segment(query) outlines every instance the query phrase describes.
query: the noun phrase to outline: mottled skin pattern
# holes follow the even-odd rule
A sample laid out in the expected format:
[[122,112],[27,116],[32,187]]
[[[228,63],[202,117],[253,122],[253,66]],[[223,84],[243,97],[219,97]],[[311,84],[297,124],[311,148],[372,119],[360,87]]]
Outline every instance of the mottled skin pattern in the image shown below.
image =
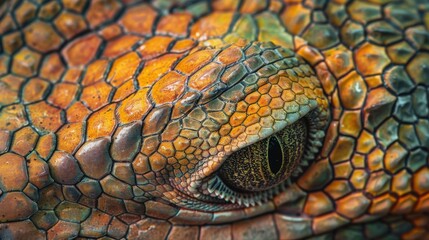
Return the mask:
[[[424,0],[383,0],[349,1],[345,0],[223,1],[158,1],[152,2],[101,0],[95,1],[75,0],[35,1],[5,1],[0,8],[0,239],[67,239],[71,238],[136,239],[365,239],[429,239],[429,167],[428,163],[429,139],[429,4]],[[288,183],[262,193],[231,193],[221,197],[223,190],[211,191],[209,182],[232,153],[266,138],[295,122],[304,119],[308,126],[308,139],[303,158]]]

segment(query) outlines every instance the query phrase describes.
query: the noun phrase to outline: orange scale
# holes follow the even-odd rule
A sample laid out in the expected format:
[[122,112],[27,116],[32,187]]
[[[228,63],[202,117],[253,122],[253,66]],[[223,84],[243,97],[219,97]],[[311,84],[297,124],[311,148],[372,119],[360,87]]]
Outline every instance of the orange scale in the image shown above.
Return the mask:
[[119,121],[124,124],[134,121],[143,119],[146,115],[152,106],[148,98],[148,89],[142,89],[131,95],[122,101],[117,109],[117,113],[119,118]]
[[266,117],[271,115],[271,109],[267,106],[263,106],[265,107],[262,107],[259,109],[257,114],[261,117]]
[[280,97],[283,90],[279,85],[271,85],[271,87],[268,93],[272,98]]
[[134,7],[128,10],[123,16],[120,22],[124,27],[127,32],[135,33],[145,35],[151,35],[153,26],[155,20],[157,16],[157,12],[152,8],[146,4],[142,4],[142,5]]
[[247,13],[252,14],[263,10],[267,7],[267,3],[266,1],[250,0],[245,0],[241,5],[240,13]]
[[180,74],[174,71],[169,72],[153,85],[151,92],[152,97],[155,103],[159,105],[166,103],[170,103],[177,99],[184,91],[185,87],[186,76]]
[[3,105],[7,105],[18,101],[18,92],[20,89],[24,81],[24,79],[13,75],[7,75],[0,78],[0,96],[2,96],[0,99],[0,104]]
[[[247,116],[243,123],[244,126],[248,127],[259,122],[260,121],[260,117],[256,114],[251,114],[253,115],[247,115]],[[245,131],[248,132],[248,130]],[[257,134],[256,132],[255,134]]]
[[339,80],[338,85],[340,96],[342,102],[342,106],[347,109],[354,109],[359,108],[362,106],[366,96],[367,90],[365,83],[360,75],[355,71],[353,71]]
[[33,126],[40,131],[45,132],[54,132],[58,129],[63,125],[63,120],[62,122],[61,113],[63,111],[44,102],[39,102],[34,104],[27,106],[27,111],[29,115],[29,119],[31,120]]
[[385,194],[378,197],[375,197],[372,201],[370,208],[369,207],[368,212],[369,214],[378,215],[383,215],[390,211],[390,210],[392,207],[397,201],[397,199],[393,196],[389,194]]
[[289,77],[280,76],[278,81],[278,85],[283,89],[286,90],[292,88],[290,79],[287,78]]
[[224,65],[228,65],[234,63],[235,63],[243,57],[243,53],[241,49],[237,46],[231,46],[224,50],[217,56],[216,60],[224,64]]
[[112,100],[116,102],[116,101],[120,101],[127,97],[136,91],[133,80],[131,79],[122,84],[122,85],[116,90]]
[[[28,177],[26,171],[27,168],[25,160],[23,157],[13,153],[6,153],[0,156],[0,181],[2,184],[2,189],[6,191],[11,191],[18,190],[22,191],[28,182]],[[2,202],[3,207],[8,203],[12,205],[18,205],[20,209],[19,211],[16,211],[17,208],[12,208],[14,212],[18,212],[14,214],[22,213],[22,207],[25,207],[24,201],[22,199],[12,198],[8,202],[4,196],[2,196]],[[5,213],[5,208],[2,208],[2,213]],[[4,214],[1,218],[4,219]],[[12,193],[8,193],[8,195]]]
[[7,13],[3,15],[2,23],[1,21],[0,26],[0,34],[2,34],[2,35],[7,32],[8,32],[17,28],[17,26],[14,19],[12,18],[11,13]]
[[194,40],[190,39],[183,39],[175,42],[174,46],[172,47],[171,52],[178,53],[184,52],[188,50],[189,50],[194,47],[196,43]]
[[156,33],[161,34],[168,34],[174,36],[186,36],[188,27],[189,24],[192,19],[192,15],[188,13],[173,13],[166,16],[163,16],[159,22],[157,28]]
[[335,47],[324,52],[325,58],[326,56],[326,62],[330,69],[337,78],[341,77],[342,76],[354,68],[354,63],[352,58],[352,54],[344,45],[340,45],[336,47]]
[[[258,135],[261,131],[262,126],[259,123],[260,118],[256,115],[253,115],[257,118],[253,118],[258,122],[254,124],[249,126],[246,126],[246,134],[249,135]],[[246,122],[245,123],[246,125]]]
[[219,75],[223,68],[222,65],[221,65],[217,63],[213,62],[208,64],[198,71],[189,79],[188,86],[192,88],[200,91],[206,88],[217,80],[219,79]]
[[359,111],[349,111],[345,110],[340,120],[340,133],[351,136],[356,137],[358,137],[360,133],[362,128],[361,117],[361,112]]
[[344,136],[340,136],[342,137],[339,137],[336,143],[330,156],[331,161],[332,163],[336,163],[345,161],[349,160],[354,150],[355,144],[355,139],[348,137]]
[[167,159],[163,156],[157,152],[152,155],[151,155],[149,159],[150,165],[152,170],[156,172],[161,170],[165,167],[167,163]]
[[183,151],[187,149],[190,145],[190,140],[182,137],[179,137],[175,139],[173,143],[174,147],[177,151]]
[[114,86],[116,87],[122,84],[127,80],[133,77],[141,61],[140,57],[135,52],[131,52],[127,54],[115,60],[115,61],[112,66],[108,75],[107,80],[109,82]]
[[20,154],[21,156],[25,156],[29,153],[34,149],[36,144],[39,137],[39,135],[35,132],[33,128],[32,128],[28,126],[21,129],[14,133],[13,140],[11,147],[11,150],[16,153]]
[[25,28],[24,31],[25,39],[28,46],[42,53],[45,53],[54,50],[58,49],[63,42],[63,40],[53,28],[50,24],[43,22],[39,21],[35,21]]
[[414,210],[414,211],[419,212],[427,212],[429,209],[429,194],[424,194],[426,195],[422,196],[418,199],[418,203]]
[[105,40],[109,40],[121,35],[122,34],[122,30],[119,24],[114,23],[116,24],[109,25],[100,30],[100,34]]
[[163,54],[167,52],[168,48],[173,40],[173,38],[165,36],[156,36],[152,38],[151,38],[142,44],[137,50],[141,55],[143,60],[147,60],[152,59]]
[[36,75],[37,72],[41,61],[41,54],[35,52],[26,48],[22,48],[21,50],[14,55],[14,57],[12,65],[12,72],[21,76],[26,77],[30,77]]
[[64,72],[65,68],[62,62],[58,53],[54,53],[45,57],[40,72],[40,77],[48,79],[52,82],[56,82],[60,80],[61,76]]
[[85,103],[91,110],[95,110],[109,103],[109,97],[112,90],[112,87],[108,84],[104,82],[99,82],[92,85],[88,86],[84,88],[83,89],[81,96],[81,101]]
[[103,55],[104,56],[109,58],[113,58],[118,56],[126,52],[132,51],[131,47],[139,41],[141,40],[141,38],[133,35],[124,35],[120,37],[115,39],[108,42],[104,50]]
[[34,185],[38,188],[41,189],[53,182],[53,181],[49,173],[49,167],[47,163],[44,159],[42,159],[34,152],[33,152],[28,156],[27,157],[27,162],[28,172],[29,182]]
[[24,103],[36,102],[37,101],[42,100],[45,95],[46,90],[49,88],[49,82],[39,78],[33,78],[25,84],[23,91],[24,91],[23,94],[22,98],[24,101]]
[[75,102],[68,108],[66,113],[67,119],[68,122],[71,123],[84,121],[86,118],[91,112],[82,102],[78,101],[79,102]]
[[102,41],[97,35],[93,34],[89,34],[79,38],[75,40],[70,43],[62,50],[62,54],[67,62],[69,66],[80,66],[88,64],[95,56],[102,42]]
[[191,31],[191,37],[197,39],[204,40],[213,37],[217,37],[226,34],[233,19],[234,13],[230,12],[216,12],[204,17],[199,20],[192,26]]
[[300,94],[304,93],[304,89],[300,84],[296,83],[292,83],[292,91],[296,94]]
[[352,191],[352,189],[349,182],[346,180],[333,180],[333,181],[329,183],[330,184],[326,186],[324,191],[332,198],[335,200],[336,199],[338,199],[344,196]]
[[246,103],[250,104],[257,103],[261,96],[262,95],[258,92],[253,92],[249,94],[248,94],[245,99],[244,99]]
[[135,172],[135,173],[140,174],[144,174],[150,171],[150,167],[149,165],[148,158],[142,154],[140,152],[134,159],[132,165]]
[[79,81],[82,71],[82,69],[78,68],[70,67],[72,68],[68,68],[67,71],[62,78],[63,82],[76,83]]
[[216,11],[229,11],[236,10],[239,5],[240,2],[239,1],[223,0],[212,1],[211,7]]
[[183,59],[179,62],[175,69],[186,74],[191,74],[195,72],[200,68],[210,62],[213,57],[217,51],[218,50],[210,49],[204,49],[206,50],[201,50],[193,53],[189,55]]
[[16,104],[5,107],[3,107],[0,111],[0,129],[5,130],[12,131],[17,129],[27,124],[28,124],[26,113],[23,105],[21,104]]
[[0,153],[5,153],[7,150],[10,144],[11,134],[9,131],[1,130],[0,133]]
[[86,0],[74,1],[76,0],[65,0],[67,1],[63,1],[62,3],[65,9],[68,9],[77,12],[82,12],[82,11],[85,6],[87,2]]
[[304,211],[307,215],[314,216],[318,216],[329,212],[333,210],[333,203],[331,199],[324,193],[319,191],[319,192],[310,193],[305,204]]
[[262,86],[258,88],[258,92],[263,95],[268,93],[272,85],[270,84],[266,84],[262,85]]
[[96,60],[90,64],[89,65],[86,70],[85,76],[84,76],[82,81],[81,82],[83,86],[86,86],[94,83],[103,79],[104,76],[108,67],[109,62],[107,60],[103,59],[98,59],[100,60]]
[[269,106],[272,109],[279,109],[284,108],[282,107],[286,104],[285,103],[281,98],[273,98],[270,103]]
[[40,7],[38,15],[38,18],[45,20],[52,20],[61,10],[61,8],[60,3],[56,2],[48,2],[44,4]]
[[234,127],[241,125],[245,119],[246,119],[247,115],[246,113],[235,112],[231,117],[229,120],[230,125]]
[[411,213],[419,199],[415,196],[411,194],[410,194],[403,196],[399,197],[396,203],[392,209],[390,211],[396,214],[404,214]]
[[295,93],[294,93],[290,90],[286,90],[284,91],[283,91],[282,95],[282,99],[286,102],[290,102],[294,100],[295,100]]
[[76,84],[66,83],[60,83],[55,85],[48,99],[48,102],[57,107],[64,109],[75,99],[76,94],[78,90],[78,86]]
[[170,157],[174,156],[175,150],[175,149],[172,142],[163,142],[159,145],[158,149],[158,153],[166,157]]
[[392,184],[391,189],[392,192],[396,193],[400,196],[402,196],[411,192],[412,190],[412,184],[411,180],[412,176],[409,174],[405,168],[398,173],[393,176]]
[[350,219],[356,218],[360,216],[366,212],[369,207],[371,203],[369,199],[362,193],[361,192],[357,192],[348,195],[345,197],[341,199],[336,202],[337,204],[336,208],[337,212],[344,216],[345,216]]
[[356,50],[354,55],[357,69],[365,76],[369,75],[382,74],[383,70],[390,62],[390,61],[387,55],[384,47],[377,46],[370,43],[364,43],[360,48]]
[[429,168],[427,167],[425,167],[421,169],[416,173],[414,174],[413,179],[413,189],[417,194],[421,195],[425,194],[429,192],[429,183],[428,185]]
[[246,128],[243,126],[240,126],[233,128],[230,133],[230,137],[234,139],[238,137],[238,136],[246,131]]
[[268,106],[271,101],[271,97],[269,95],[265,94],[266,95],[263,95],[259,98],[258,103],[259,106],[261,107]]
[[289,32],[294,35],[298,35],[299,34],[310,24],[311,20],[311,9],[306,8],[303,4],[294,4],[285,8],[285,9],[281,15],[281,19],[283,23],[284,23],[287,30]]
[[152,86],[157,79],[169,71],[174,64],[179,58],[182,55],[178,54],[167,54],[156,59],[150,60],[146,62],[143,68],[143,69],[137,78],[139,85],[141,88],[148,87]]
[[76,14],[64,11],[56,18],[54,22],[57,29],[68,39],[70,39],[80,33],[87,29],[87,26],[85,21],[81,15]]
[[[306,42],[303,43],[305,44],[300,47],[297,46],[296,48],[300,48],[296,51],[297,54],[303,58],[309,63],[312,65],[315,65],[320,62],[324,60],[324,58],[320,52],[315,48],[308,45],[307,44]],[[299,37],[295,38],[298,39],[298,38]]]
[[340,178],[344,179],[348,179],[350,176],[353,170],[353,168],[350,162],[344,162],[342,163],[341,163],[334,165],[334,168],[335,178],[340,179]]
[[56,133],[57,137],[57,149],[72,154],[77,150],[77,148],[82,141],[83,135],[83,123],[81,122],[77,122],[79,123],[74,123],[66,124]]
[[94,0],[90,2],[90,4],[89,8],[86,13],[86,18],[92,28],[94,28],[111,19],[117,14],[121,7],[121,3],[118,1],[112,0],[108,1],[104,0]]
[[88,118],[87,123],[87,141],[88,141],[102,137],[110,136],[112,135],[117,122],[116,121],[115,115],[116,103],[110,104],[99,110],[95,112]]

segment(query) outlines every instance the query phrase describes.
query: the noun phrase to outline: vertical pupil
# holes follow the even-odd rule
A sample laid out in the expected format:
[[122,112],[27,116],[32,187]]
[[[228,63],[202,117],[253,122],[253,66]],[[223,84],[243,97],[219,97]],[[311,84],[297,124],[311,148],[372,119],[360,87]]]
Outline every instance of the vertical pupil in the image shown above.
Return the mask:
[[277,174],[281,168],[283,160],[283,155],[281,147],[276,137],[271,137],[269,141],[268,152],[268,157],[269,165],[270,169],[273,174]]

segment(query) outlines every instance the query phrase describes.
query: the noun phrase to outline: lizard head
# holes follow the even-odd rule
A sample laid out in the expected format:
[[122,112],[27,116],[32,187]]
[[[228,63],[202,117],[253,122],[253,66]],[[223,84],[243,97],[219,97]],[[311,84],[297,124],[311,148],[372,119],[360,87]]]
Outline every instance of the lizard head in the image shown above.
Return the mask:
[[163,179],[161,183],[154,179],[153,184],[168,185],[165,199],[180,206],[203,211],[223,211],[265,204],[287,188],[306,167],[315,160],[322,143],[329,116],[328,103],[315,73],[305,61],[291,51],[269,43],[247,43],[199,48],[180,60],[172,71],[155,83],[149,93],[155,103],[151,112],[165,111],[155,120],[160,123],[156,128],[165,130],[157,137],[159,146],[156,151],[146,157],[157,175]]

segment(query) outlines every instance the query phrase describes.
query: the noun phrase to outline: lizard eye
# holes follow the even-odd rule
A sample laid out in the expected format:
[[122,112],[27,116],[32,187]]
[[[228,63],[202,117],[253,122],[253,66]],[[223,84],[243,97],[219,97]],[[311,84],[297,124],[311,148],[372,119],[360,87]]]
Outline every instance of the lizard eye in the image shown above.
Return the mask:
[[239,206],[252,206],[264,203],[291,185],[315,157],[324,137],[324,134],[317,120],[319,113],[313,111],[291,124],[261,140],[240,149],[230,154],[222,163],[216,174],[211,177],[201,185],[201,191],[206,196],[205,200],[208,201],[237,204]]
[[284,181],[292,175],[299,165],[305,148],[307,133],[307,127],[304,119],[292,124],[267,138],[253,144],[233,153],[229,157],[223,164],[219,172],[219,175],[225,184],[232,189],[243,192],[255,192],[269,189]]

